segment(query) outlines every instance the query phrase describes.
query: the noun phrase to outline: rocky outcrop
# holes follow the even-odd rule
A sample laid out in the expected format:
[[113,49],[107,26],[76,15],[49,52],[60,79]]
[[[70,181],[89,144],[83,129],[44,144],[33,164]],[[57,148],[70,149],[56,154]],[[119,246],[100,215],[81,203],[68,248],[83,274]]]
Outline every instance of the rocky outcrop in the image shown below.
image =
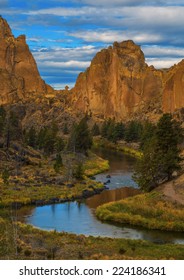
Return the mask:
[[145,62],[144,55],[140,47],[134,44],[133,41],[127,41],[119,43],[115,42],[112,47],[104,49],[97,54],[92,61],[90,67],[85,72],[80,74],[73,90],[73,102],[78,109],[85,111],[92,112],[93,115],[106,118],[107,117],[114,117],[118,119],[124,119],[132,116],[136,114],[140,114],[146,110],[155,110],[156,113],[161,107],[161,96],[163,89],[163,72],[156,70],[153,66],[149,67]]
[[42,80],[38,71],[36,63],[26,43],[26,39],[24,35],[22,35],[17,38],[14,37],[8,24],[1,16],[0,19],[0,104],[4,104],[17,102],[20,100],[25,100],[32,97],[46,94],[54,90],[49,86]]
[[148,66],[145,62],[144,55],[140,47],[136,45],[132,40],[119,43],[115,42],[112,47],[103,50],[96,54],[89,68],[84,72],[80,74],[73,89],[72,102],[73,106],[84,112],[90,112],[95,117],[103,118],[112,117],[129,120],[131,118],[148,118],[153,121],[157,120],[163,112],[176,113],[184,120],[184,93],[184,60],[169,69],[157,70],[152,66]]
[[172,112],[172,113],[179,109],[184,108],[184,60],[181,61],[181,62],[174,66],[170,68],[166,75],[164,80],[163,97],[163,101],[162,103],[164,112]]

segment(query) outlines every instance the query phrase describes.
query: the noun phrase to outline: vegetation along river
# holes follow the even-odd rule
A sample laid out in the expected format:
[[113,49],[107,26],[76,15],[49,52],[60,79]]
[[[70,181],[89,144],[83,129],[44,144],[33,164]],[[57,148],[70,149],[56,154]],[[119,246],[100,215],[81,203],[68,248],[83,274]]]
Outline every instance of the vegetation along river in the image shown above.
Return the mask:
[[95,217],[95,211],[96,207],[106,202],[113,201],[132,195],[139,193],[138,187],[132,178],[133,171],[136,161],[136,159],[128,155],[114,151],[110,151],[106,149],[99,149],[95,151],[97,155],[109,160],[110,165],[110,169],[106,172],[96,175],[95,177],[97,181],[105,182],[110,181],[107,185],[109,189],[104,191],[100,194],[96,195],[81,202],[73,201],[75,202],[67,202],[59,204],[40,206],[32,208],[30,214],[24,218],[27,224],[31,224],[36,227],[46,230],[52,230],[63,231],[78,234],[106,237],[119,238],[140,239],[147,240],[158,243],[184,243],[183,233],[167,232],[155,230],[148,230],[136,227],[123,226],[112,224],[103,223]]

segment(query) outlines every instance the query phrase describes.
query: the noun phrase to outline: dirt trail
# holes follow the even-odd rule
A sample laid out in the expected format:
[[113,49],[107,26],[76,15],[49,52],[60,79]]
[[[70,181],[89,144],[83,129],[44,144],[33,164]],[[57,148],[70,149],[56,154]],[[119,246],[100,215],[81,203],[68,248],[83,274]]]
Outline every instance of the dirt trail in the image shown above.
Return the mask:
[[184,205],[184,174],[173,180],[164,184],[157,189],[162,192],[166,197],[168,199],[172,201],[173,202],[180,203],[178,204]]

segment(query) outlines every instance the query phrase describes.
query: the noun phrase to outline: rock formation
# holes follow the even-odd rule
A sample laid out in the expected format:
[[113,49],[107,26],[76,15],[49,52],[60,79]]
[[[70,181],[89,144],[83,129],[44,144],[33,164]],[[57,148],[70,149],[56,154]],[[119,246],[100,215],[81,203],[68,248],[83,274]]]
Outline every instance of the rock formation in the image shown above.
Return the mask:
[[96,54],[89,68],[84,72],[80,74],[73,89],[73,94],[72,101],[76,108],[85,112],[91,112],[93,116],[101,118],[114,117],[117,119],[129,119],[133,117],[146,118],[156,121],[162,112],[173,112],[184,107],[184,61],[183,61],[167,70],[157,70],[152,66],[148,66],[145,62],[144,55],[140,47],[134,44],[131,40],[119,43],[115,42],[112,47],[103,50]]
[[170,68],[166,75],[164,80],[163,97],[163,111],[166,112],[173,112],[179,109],[184,108],[184,60],[181,61],[181,62],[174,66]]
[[24,99],[33,97],[36,95],[43,95],[50,91],[54,90],[49,86],[42,80],[38,71],[36,63],[32,55],[26,42],[25,36],[23,34],[17,38],[13,36],[10,28],[6,21],[0,16],[0,104],[4,104],[17,102]]
[[162,77],[163,76],[162,71],[156,70],[153,66],[149,67],[145,62],[144,55],[139,46],[135,45],[132,41],[124,41],[126,42],[119,43],[115,42],[112,47],[103,50],[96,54],[89,67],[85,72],[80,74],[73,90],[73,101],[80,110],[87,111],[91,111],[94,115],[104,117],[114,117],[118,119],[123,119],[142,112],[148,108],[153,109],[151,108],[157,109],[161,108],[161,94],[163,90]]
[[[80,74],[73,89],[67,92],[70,108],[74,115],[77,109],[80,113],[90,112],[94,118],[102,118],[114,117],[117,119],[128,120],[131,118],[147,118],[156,121],[163,112],[177,113],[184,120],[184,88],[184,60],[167,70],[157,70],[152,66],[148,66],[145,62],[144,55],[140,47],[136,45],[132,40],[119,43],[115,42],[112,47],[104,49],[97,53],[93,59],[89,68],[84,72]],[[29,49],[24,34],[16,38],[12,35],[10,27],[4,19],[0,16],[0,104],[10,104],[19,102],[24,103],[33,99],[37,99],[39,105],[44,103],[39,101],[49,102],[43,97],[48,96],[57,98],[53,89],[42,80],[38,71],[36,63]]]

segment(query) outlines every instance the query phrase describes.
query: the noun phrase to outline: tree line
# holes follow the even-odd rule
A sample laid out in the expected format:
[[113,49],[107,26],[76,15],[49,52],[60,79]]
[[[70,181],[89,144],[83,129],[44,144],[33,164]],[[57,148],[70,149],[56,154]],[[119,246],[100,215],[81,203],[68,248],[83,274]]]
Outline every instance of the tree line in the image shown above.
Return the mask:
[[0,138],[4,138],[4,147],[8,148],[12,140],[21,140],[23,143],[36,149],[42,150],[46,155],[57,154],[55,168],[56,172],[62,164],[61,151],[66,150],[73,153],[81,153],[87,155],[88,151],[91,147],[93,142],[93,136],[101,135],[103,137],[115,143],[120,140],[124,140],[128,142],[138,142],[143,155],[138,162],[134,175],[134,179],[143,190],[149,191],[153,189],[161,183],[172,178],[173,172],[180,170],[180,164],[182,159],[180,155],[179,145],[183,140],[183,130],[180,123],[173,119],[171,114],[163,114],[157,124],[154,124],[147,121],[143,123],[133,120],[126,124],[122,122],[116,122],[115,119],[111,119],[105,120],[101,126],[95,123],[91,129],[89,129],[88,122],[88,115],[84,116],[79,122],[74,124],[69,133],[66,123],[63,130],[68,135],[65,141],[60,135],[58,127],[54,122],[48,127],[43,127],[39,130],[34,127],[26,130],[22,130],[21,124],[15,113],[10,111],[8,115],[1,105],[0,108]]

